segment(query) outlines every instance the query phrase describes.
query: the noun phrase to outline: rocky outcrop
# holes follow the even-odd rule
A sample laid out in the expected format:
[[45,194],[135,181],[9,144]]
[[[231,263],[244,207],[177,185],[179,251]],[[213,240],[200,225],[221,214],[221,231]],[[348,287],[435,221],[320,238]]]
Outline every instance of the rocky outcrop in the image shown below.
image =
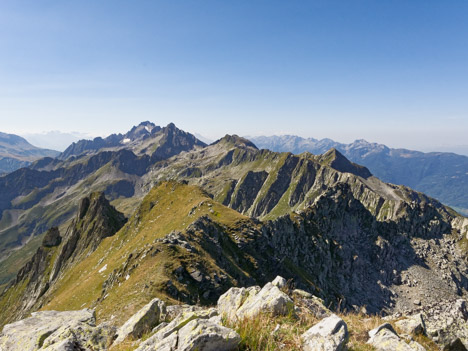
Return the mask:
[[292,299],[287,295],[278,289],[279,288],[271,283],[267,283],[261,290],[260,287],[253,287],[246,289],[232,288],[220,297],[218,301],[218,309],[221,315],[226,315],[227,318],[234,321],[254,317],[262,313],[275,316],[280,315],[285,315],[294,311]]
[[89,254],[95,250],[103,239],[114,234],[125,224],[126,220],[125,216],[114,208],[105,197],[103,193],[94,193],[87,197],[83,198],[80,204],[77,215],[65,234],[65,240],[52,270],[50,281],[56,279],[60,272],[64,270],[68,265],[79,257],[83,255]]
[[136,351],[150,351],[154,350],[173,351],[182,351],[197,350],[201,351],[230,350],[234,350],[240,342],[240,338],[238,334],[231,329],[222,326],[216,309],[208,309],[199,311],[183,312],[168,324],[162,324],[156,329],[154,334],[141,344]]
[[85,309],[80,311],[69,311],[65,312],[47,311],[33,313],[31,317],[5,326],[0,336],[0,351],[6,351],[65,350],[106,350],[112,341],[116,329],[106,325],[96,326],[95,314],[93,310]]
[[166,307],[164,302],[159,299],[155,298],[141,309],[126,322],[117,332],[117,338],[114,343],[115,344],[122,342],[129,337],[134,339],[138,339],[146,332],[150,331],[155,326],[159,324],[163,319],[166,313]]
[[43,247],[53,247],[57,246],[61,243],[62,239],[60,235],[59,229],[57,227],[53,227],[47,231],[43,239],[42,244]]
[[423,316],[420,312],[420,314],[406,318],[400,320],[395,323],[398,328],[404,333],[409,335],[426,334],[426,328]]
[[349,337],[346,323],[341,318],[334,314],[330,315],[332,316],[327,317],[306,331],[301,337],[303,341],[303,351],[340,351],[346,349],[346,343]]
[[393,328],[390,324],[386,323],[370,331],[369,334],[370,340],[369,338],[368,344],[372,345],[376,350],[381,351],[423,351],[426,349],[420,345],[420,344],[413,340],[408,343],[401,339]]

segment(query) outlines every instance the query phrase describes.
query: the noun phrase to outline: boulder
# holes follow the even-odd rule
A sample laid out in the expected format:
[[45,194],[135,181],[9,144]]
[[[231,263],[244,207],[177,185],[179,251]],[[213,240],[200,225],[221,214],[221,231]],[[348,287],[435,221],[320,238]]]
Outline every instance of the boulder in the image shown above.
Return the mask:
[[61,243],[62,239],[60,235],[59,229],[56,227],[51,227],[46,233],[44,237],[42,242],[42,246],[47,247],[52,247],[57,246]]
[[166,306],[166,320],[172,321],[174,319],[178,316],[183,313],[202,311],[204,308],[200,306],[192,305],[183,304],[179,305],[172,305]]
[[334,314],[324,319],[309,329],[301,336],[303,344],[303,351],[338,351],[346,349],[346,343],[348,339],[348,331],[346,323],[341,318]]
[[332,314],[332,313],[324,304],[323,300],[303,290],[295,289],[293,292],[293,296],[297,307],[304,310],[308,313],[312,313],[316,317],[320,319],[326,318]]
[[278,276],[270,283],[272,284],[280,289],[285,288],[287,284],[287,280],[284,278],[280,276]]
[[258,287],[244,289],[232,288],[220,297],[218,301],[218,309],[221,315],[225,315],[230,321],[241,320],[245,318],[251,318],[263,313],[268,313],[274,315],[286,315],[294,310],[294,304],[291,298],[280,290],[279,288],[271,283],[267,283],[260,291]]
[[218,299],[217,307],[220,315],[225,316],[228,320],[232,321],[236,319],[236,312],[248,298],[257,294],[261,289],[261,288],[257,286],[246,288],[231,288]]
[[183,351],[216,351],[223,350],[227,351],[236,349],[241,340],[239,335],[233,330],[217,324],[211,320],[196,319],[190,322],[179,331],[178,350]]
[[131,337],[135,339],[139,338],[146,332],[151,331],[153,327],[160,323],[161,319],[163,319],[166,313],[166,307],[164,302],[157,298],[155,298],[136,313],[121,327],[117,330],[117,338],[113,344],[117,344],[125,340],[126,338]]
[[184,312],[177,317],[170,323],[157,330],[155,334],[150,337],[139,346],[136,351],[151,351],[155,350],[162,351],[183,351],[196,350],[200,351],[221,350],[234,350],[240,342],[240,338],[238,334],[231,329],[222,326],[218,317],[216,309],[212,309],[190,312]]
[[395,323],[398,328],[404,333],[411,335],[421,334],[425,334],[425,325],[424,320],[422,314],[417,314],[417,315],[407,318],[400,320]]
[[369,334],[370,339],[367,343],[373,346],[376,350],[381,351],[421,351],[426,350],[420,344],[414,341],[411,341],[410,344],[406,343],[403,339],[401,339],[393,328],[389,323],[386,323],[370,331]]
[[56,351],[67,350],[73,347],[71,350],[78,350],[82,349],[89,350],[106,350],[116,333],[116,328],[108,324],[102,324],[96,327],[91,326],[87,324],[82,323],[75,325],[62,327],[55,331],[45,340],[41,350]]
[[10,351],[57,350],[69,350],[71,346],[75,349],[83,349],[104,350],[113,338],[115,331],[112,327],[95,327],[95,314],[93,310],[87,309],[76,311],[67,311],[63,312],[51,311],[33,312],[31,317],[4,326],[0,339],[0,351]]

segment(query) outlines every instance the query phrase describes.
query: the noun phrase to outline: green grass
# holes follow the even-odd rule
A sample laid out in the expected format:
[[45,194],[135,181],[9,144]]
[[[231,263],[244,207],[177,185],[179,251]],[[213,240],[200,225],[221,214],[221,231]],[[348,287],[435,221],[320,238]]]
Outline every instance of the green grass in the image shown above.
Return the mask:
[[[106,298],[102,300],[102,285],[112,271],[121,269],[130,254],[140,252],[145,248],[155,245],[154,241],[173,231],[184,231],[188,225],[201,216],[209,216],[220,225],[229,227],[246,217],[214,201],[198,187],[179,184],[174,182],[165,182],[150,191],[127,224],[116,234],[103,240],[96,251],[70,269],[56,285],[44,309],[51,310],[70,310],[88,307],[96,307],[98,319],[107,320],[114,316],[112,321],[118,324],[125,320],[153,297],[159,297],[171,302],[177,302],[165,293],[164,286],[170,279],[178,289],[187,293],[193,293],[190,286],[186,287],[180,285],[171,274],[183,262],[185,266],[200,264],[217,269],[215,262],[210,257],[190,256],[184,249],[180,252],[170,250],[162,244],[156,244],[160,252],[154,255],[148,255],[143,259],[138,258],[130,262],[137,265],[128,278],[120,277],[117,283],[108,292]],[[98,272],[105,264],[108,268],[103,272]],[[193,214],[189,215],[193,208],[197,208]]]

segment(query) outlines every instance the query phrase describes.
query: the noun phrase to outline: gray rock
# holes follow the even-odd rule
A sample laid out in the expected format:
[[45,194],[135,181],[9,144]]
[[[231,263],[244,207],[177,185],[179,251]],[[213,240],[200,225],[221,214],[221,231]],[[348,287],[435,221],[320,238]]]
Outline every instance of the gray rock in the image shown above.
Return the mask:
[[137,338],[141,337],[144,333],[149,331],[158,324],[161,320],[161,316],[164,316],[166,313],[166,307],[164,302],[157,298],[155,298],[141,309],[126,322],[123,326],[118,329],[117,334],[118,336],[114,343],[117,344],[123,341],[128,337]]
[[98,350],[104,350],[107,345],[113,337],[115,332],[113,328],[104,326],[95,327],[95,315],[93,310],[85,309],[84,310],[60,312],[54,311],[45,311],[33,313],[31,317],[5,326],[0,337],[0,351],[29,351],[38,350],[59,351],[74,350],[78,348]]
[[324,319],[309,329],[301,336],[303,343],[303,351],[336,351],[345,350],[348,337],[348,332],[346,323],[341,318],[334,314]]
[[233,350],[237,347],[240,341],[240,336],[234,331],[219,324],[220,320],[217,317],[217,312],[214,308],[202,311],[183,313],[177,317],[170,323],[159,330],[153,335],[139,346],[136,351],[151,351],[155,350],[162,351],[197,351]]
[[422,314],[419,314],[406,319],[400,320],[395,323],[398,328],[404,333],[412,335],[421,334],[425,334],[425,325],[424,320]]
[[248,297],[256,295],[261,289],[257,286],[246,288],[231,288],[218,299],[217,307],[220,315],[225,316],[228,320],[232,321],[236,319],[236,312],[246,300]]
[[280,289],[284,288],[287,284],[287,280],[284,278],[280,276],[278,276],[270,283],[272,284]]
[[202,311],[204,308],[199,306],[193,305],[181,304],[183,305],[172,305],[166,306],[166,319],[170,321],[171,321],[183,313]]
[[241,340],[239,335],[234,330],[227,328],[215,323],[211,320],[196,319],[190,322],[182,328],[179,332],[178,350],[183,351],[216,351],[223,350],[227,351],[236,349]]
[[46,233],[44,237],[42,242],[42,246],[47,247],[52,247],[57,246],[61,243],[62,239],[60,235],[59,229],[56,227],[51,227]]
[[323,300],[307,292],[302,290],[297,289],[293,291],[293,298],[294,296],[296,306],[307,313],[312,313],[316,317],[320,319],[326,318],[332,314],[332,313],[324,304]]
[[[48,350],[67,350],[67,348],[74,347],[73,350],[77,349],[96,350],[106,350],[110,342],[114,337],[116,332],[116,328],[107,324],[102,324],[96,327],[81,323],[73,326],[63,326],[51,334],[44,342],[43,349]],[[65,339],[66,343],[63,342]]]
[[393,328],[389,323],[386,323],[370,331],[369,334],[370,339],[367,343],[373,346],[376,350],[381,351],[421,351],[426,350],[421,345],[414,341],[409,344],[399,337]]
[[[157,329],[156,333],[151,336],[145,341],[141,343],[137,350],[140,351],[154,350],[157,346],[162,348],[162,345],[172,345],[172,343],[165,339],[172,335],[177,334],[180,329],[191,321],[197,319],[209,319],[218,315],[218,311],[212,307],[211,309],[194,311],[183,312],[168,324],[161,328]],[[176,338],[177,343],[178,338]]]
[[444,349],[449,350],[468,349],[468,310],[466,302],[464,299],[459,299],[455,301],[442,303],[432,308],[426,321],[426,334]]
[[76,344],[74,338],[68,338],[66,339],[40,350],[49,351],[75,351],[79,350],[79,349]]
[[225,315],[231,321],[254,317],[262,313],[268,313],[274,315],[286,315],[294,310],[294,304],[290,297],[278,289],[279,288],[271,283],[267,283],[259,292],[257,287],[245,289],[232,288],[220,297],[218,301],[218,309],[221,315]]
[[314,295],[306,291],[299,289],[294,289],[292,292],[293,296],[296,296],[302,298],[312,298],[313,296]]

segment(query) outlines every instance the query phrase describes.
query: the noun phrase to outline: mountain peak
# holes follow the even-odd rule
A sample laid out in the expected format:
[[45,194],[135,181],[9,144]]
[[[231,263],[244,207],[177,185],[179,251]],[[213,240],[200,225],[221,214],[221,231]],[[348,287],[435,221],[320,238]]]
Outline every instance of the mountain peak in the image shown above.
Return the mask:
[[224,137],[213,143],[214,144],[226,144],[230,146],[246,147],[250,147],[256,149],[258,149],[254,143],[247,139],[239,136],[235,134],[234,135],[230,135],[226,134]]
[[345,172],[354,174],[361,177],[366,178],[372,176],[371,172],[365,167],[351,162],[340,152],[334,147],[319,157],[319,162],[341,172]]

